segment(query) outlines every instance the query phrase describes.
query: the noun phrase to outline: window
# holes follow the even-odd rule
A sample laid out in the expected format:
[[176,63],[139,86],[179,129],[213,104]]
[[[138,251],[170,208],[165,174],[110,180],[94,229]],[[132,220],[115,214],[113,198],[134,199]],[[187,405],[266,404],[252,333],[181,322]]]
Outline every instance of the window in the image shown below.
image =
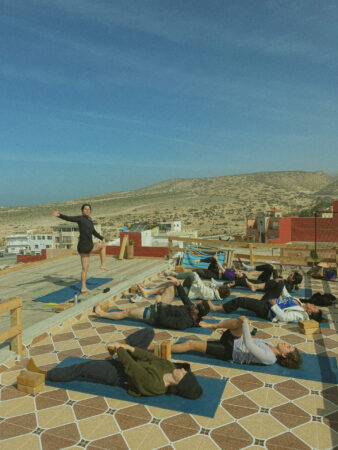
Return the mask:
[[45,236],[43,234],[42,239],[43,240],[45,240]]
[[41,236],[37,236],[37,239],[40,240],[41,240]]
[[37,245],[34,246],[36,249],[40,247]]
[[52,236],[47,236],[48,241],[49,240],[52,240]]
[[278,221],[274,221],[272,224],[272,229],[277,230],[279,229],[279,223]]
[[72,241],[72,240],[71,236],[64,236],[63,239],[63,243],[71,243]]

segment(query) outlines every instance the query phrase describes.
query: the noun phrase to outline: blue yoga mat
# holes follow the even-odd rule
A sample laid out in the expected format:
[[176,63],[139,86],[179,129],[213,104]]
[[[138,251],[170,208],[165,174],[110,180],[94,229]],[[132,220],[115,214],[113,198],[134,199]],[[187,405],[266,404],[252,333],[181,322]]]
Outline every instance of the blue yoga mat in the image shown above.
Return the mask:
[[[242,315],[246,316],[249,320],[266,322],[270,322],[270,321],[267,320],[259,317],[252,311],[246,310],[247,309],[238,308],[235,313],[225,314],[221,312],[210,312],[209,315],[214,317],[218,317],[222,319],[232,318],[236,318],[242,316]],[[298,322],[272,322],[270,323],[273,324],[278,324],[276,323],[283,324],[298,325]],[[320,328],[329,328],[329,323],[325,322],[319,323]],[[327,319],[327,315],[323,315],[324,318]]]
[[[163,329],[167,330],[167,327],[162,327],[158,325],[150,325],[143,321],[131,318],[127,319],[120,320],[116,320],[98,317],[93,322],[100,322],[112,324],[116,324],[132,326],[136,326],[142,328],[148,328]],[[211,335],[212,331],[210,329],[199,327],[194,327],[181,330],[175,330],[177,331],[184,332],[192,334],[196,334]],[[211,323],[217,323],[217,320],[209,319],[205,319],[206,322]],[[121,311],[114,309],[113,310],[109,310],[109,312],[116,311]]]
[[[82,379],[65,382],[58,382],[46,381],[46,385],[58,388],[71,390],[79,392],[131,402],[160,408],[170,410],[199,415],[212,418],[215,414],[223,393],[227,381],[211,378],[197,376],[198,381],[203,389],[204,392],[200,398],[196,400],[187,399],[174,395],[161,395],[150,397],[134,397],[128,394],[126,390],[120,387],[106,385]],[[74,357],[68,357],[60,363],[57,367],[65,367],[87,361],[86,359]]]
[[[189,268],[208,268],[208,267],[210,263],[208,263],[200,262],[200,264],[196,264],[197,259],[198,260],[202,260],[206,258],[209,258],[214,255],[212,255],[205,253],[200,250],[194,248],[190,248],[191,251],[198,253],[198,254],[191,253],[189,250],[185,251],[182,263],[183,266]],[[223,265],[225,256],[224,253],[220,253],[219,252],[218,257],[219,262]]]
[[[81,295],[81,283],[79,283],[72,285],[66,287],[56,291],[50,293],[44,296],[33,299],[37,302],[50,303],[63,303],[73,298],[74,298],[75,294]],[[89,278],[86,282],[88,289],[92,290],[100,286],[113,280],[112,278]]]
[[[238,364],[231,361],[224,361],[212,358],[210,356],[193,351],[188,352],[179,354],[177,353],[172,353],[172,359],[211,365],[227,367],[231,368],[275,375],[292,378],[301,379],[331,383],[337,384],[338,373],[336,359],[333,357],[326,357],[302,353],[303,362],[302,367],[296,370],[283,367],[276,363],[271,365]],[[182,338],[177,342],[183,342],[187,339]]]
[[[294,291],[291,291],[290,295],[295,297],[298,298],[310,298],[312,295],[312,289],[305,288],[301,288],[297,291],[293,290]],[[232,291],[238,293],[248,294],[253,293],[250,289],[245,287],[240,286],[236,286],[231,288]],[[261,293],[263,297],[264,291],[256,291],[255,294],[257,294]]]

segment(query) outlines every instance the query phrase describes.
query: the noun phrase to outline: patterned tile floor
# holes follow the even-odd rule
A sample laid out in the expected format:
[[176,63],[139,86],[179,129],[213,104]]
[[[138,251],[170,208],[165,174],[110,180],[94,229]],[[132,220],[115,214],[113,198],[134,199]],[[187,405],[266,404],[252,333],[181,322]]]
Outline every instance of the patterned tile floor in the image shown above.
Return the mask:
[[[192,364],[193,371],[198,375],[219,378],[226,377],[228,381],[215,416],[213,419],[107,398],[99,397],[62,389],[46,388],[44,392],[35,396],[31,396],[18,391],[15,385],[17,376],[25,365],[29,356],[33,356],[37,364],[46,369],[50,369],[68,356],[85,356],[96,359],[109,357],[105,347],[107,342],[122,339],[134,329],[121,325],[116,326],[92,321],[93,316],[80,316],[35,339],[25,350],[24,358],[20,361],[12,361],[0,367],[0,431],[1,449],[89,449],[218,449],[265,448],[273,450],[292,449],[331,449],[338,445],[338,387],[331,384],[301,380],[201,364]],[[256,322],[251,323],[259,329],[258,336],[273,342],[279,337],[288,343],[295,343],[300,350],[312,353],[337,356],[338,339],[335,328],[338,310],[332,307],[327,310],[330,320],[330,328],[322,328],[322,334],[313,337],[300,335],[295,326]],[[338,297],[338,283],[326,283],[316,280],[305,279],[305,285],[315,292],[329,291]],[[187,334],[173,331],[163,331],[156,332],[156,339],[160,340]],[[128,303],[124,300],[116,300],[120,307]]]

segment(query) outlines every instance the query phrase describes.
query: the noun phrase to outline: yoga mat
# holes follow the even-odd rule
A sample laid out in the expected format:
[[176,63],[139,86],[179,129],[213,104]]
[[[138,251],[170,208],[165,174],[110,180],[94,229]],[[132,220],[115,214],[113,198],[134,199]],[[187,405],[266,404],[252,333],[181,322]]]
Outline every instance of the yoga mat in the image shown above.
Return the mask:
[[[293,290],[290,293],[290,295],[296,298],[310,298],[312,295],[312,289],[305,288],[301,288],[297,291]],[[255,293],[256,294],[260,294],[264,295],[264,292],[258,290],[255,292],[250,291],[250,289],[245,287],[240,286],[230,287],[232,291],[237,293],[237,292],[245,294]]]
[[[269,322],[272,324],[280,324],[284,325],[285,324],[298,325],[298,322],[271,322],[268,320],[258,317],[255,313],[255,312],[240,308],[238,308],[235,313],[225,314],[221,312],[211,312],[207,315],[209,316],[218,317],[222,319],[232,318],[236,318],[243,315],[247,317],[250,320],[258,321]],[[320,328],[329,328],[329,323],[325,322],[319,323]],[[328,319],[327,315],[323,314],[324,319]]]
[[[211,365],[227,367],[231,368],[275,375],[292,378],[301,379],[331,383],[337,384],[338,374],[337,365],[335,357],[328,357],[302,353],[303,363],[301,369],[290,369],[283,367],[276,363],[271,365],[238,364],[230,361],[224,361],[211,358],[210,356],[193,351],[179,354],[177,353],[172,353],[172,359]],[[187,339],[182,338],[177,342],[183,342]]]
[[[193,248],[189,248],[189,249],[198,254],[191,253],[189,250],[185,251],[182,263],[183,266],[189,268],[208,268],[208,267],[210,263],[206,263],[200,262],[200,264],[196,264],[196,260],[200,260],[214,256],[203,252],[200,250]],[[219,252],[218,257],[219,262],[223,265],[225,256],[224,253],[220,253]]]
[[[72,285],[66,287],[35,299],[33,300],[37,302],[50,303],[56,303],[58,304],[63,303],[73,298],[74,298],[75,294],[81,295],[81,283],[79,283]],[[100,286],[113,280],[112,278],[89,278],[87,281],[87,288],[92,290]]]
[[[142,328],[150,328],[163,329],[167,330],[167,327],[162,327],[158,325],[150,325],[143,321],[136,319],[131,318],[120,320],[109,319],[105,318],[98,317],[94,319],[94,322],[100,322],[112,324],[118,324],[132,326],[136,326]],[[194,327],[181,330],[174,330],[176,331],[185,332],[193,334],[211,335],[213,333],[210,329],[199,327]],[[218,322],[217,320],[209,319],[209,318],[204,320],[208,323],[214,323]],[[121,311],[114,309],[107,312]]]
[[[219,404],[227,381],[211,378],[197,376],[198,381],[203,389],[204,392],[200,398],[195,400],[186,399],[175,395],[161,395],[150,397],[134,397],[128,394],[126,390],[120,387],[106,385],[83,379],[79,379],[66,382],[54,382],[46,380],[46,385],[58,388],[71,390],[79,392],[131,402],[160,408],[170,410],[199,415],[212,418],[215,414]],[[60,363],[57,367],[65,367],[87,361],[86,359],[74,357],[68,357]]]

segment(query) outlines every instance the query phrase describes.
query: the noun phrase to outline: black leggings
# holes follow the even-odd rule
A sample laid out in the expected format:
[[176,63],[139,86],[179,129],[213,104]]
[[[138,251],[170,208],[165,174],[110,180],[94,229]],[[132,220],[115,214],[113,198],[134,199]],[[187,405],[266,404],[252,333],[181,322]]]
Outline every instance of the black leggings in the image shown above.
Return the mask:
[[207,354],[217,359],[221,359],[225,361],[232,360],[233,354],[234,342],[236,338],[231,332],[232,331],[228,330],[222,334],[220,340],[208,340],[207,345],[206,354]]
[[[90,381],[108,385],[120,386],[124,386],[126,382],[126,377],[122,363],[117,359],[111,359],[107,360],[91,360],[78,364],[73,365],[66,367],[54,368],[47,372],[47,380],[54,381],[70,381],[79,378],[89,379]],[[144,328],[130,335],[126,339],[126,343],[132,346],[147,349],[154,337],[154,332],[152,328]]]
[[263,300],[259,300],[248,297],[238,297],[222,305],[223,307],[224,313],[228,314],[233,312],[240,308],[246,309],[255,312],[260,318],[268,319],[269,307],[269,303],[268,299]]

